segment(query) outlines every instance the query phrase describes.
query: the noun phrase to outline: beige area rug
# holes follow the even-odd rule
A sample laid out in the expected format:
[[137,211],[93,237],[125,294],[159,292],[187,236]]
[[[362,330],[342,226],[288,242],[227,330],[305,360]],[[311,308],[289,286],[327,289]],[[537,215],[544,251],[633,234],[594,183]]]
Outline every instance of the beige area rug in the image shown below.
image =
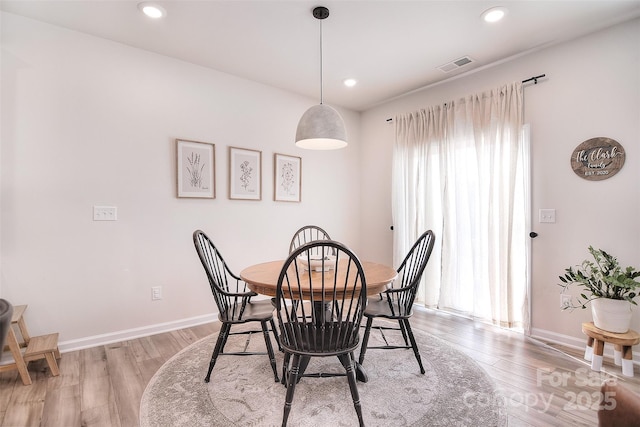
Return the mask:
[[[503,398],[498,393],[492,381],[476,362],[437,338],[421,331],[414,331],[427,374],[421,375],[412,350],[369,350],[363,363],[370,381],[358,384],[365,426],[507,426],[507,416]],[[275,382],[267,356],[222,356],[218,358],[209,384],[203,382],[217,334],[201,340],[184,349],[164,364],[150,381],[143,395],[140,410],[140,427],[213,426],[281,426],[286,390],[284,386]],[[288,425],[293,427],[320,426],[358,426],[346,377],[328,378],[305,378],[297,385]],[[307,372],[339,372],[344,371],[336,357],[312,358]],[[240,335],[229,337],[226,351],[242,349],[247,337]],[[250,350],[264,351],[262,332],[251,336]],[[401,342],[401,336],[389,331],[384,331],[390,341]],[[280,377],[283,358],[274,345]],[[381,340],[379,331],[372,331],[370,343]]]

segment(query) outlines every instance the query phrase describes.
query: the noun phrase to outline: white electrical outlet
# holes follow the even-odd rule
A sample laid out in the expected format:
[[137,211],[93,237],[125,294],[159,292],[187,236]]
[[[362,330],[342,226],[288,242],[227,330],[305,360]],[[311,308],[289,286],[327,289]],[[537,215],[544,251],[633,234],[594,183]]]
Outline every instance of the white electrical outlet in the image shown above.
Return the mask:
[[561,303],[560,307],[563,308],[570,308],[571,306],[571,295],[563,294],[560,295],[561,299]]
[[151,287],[152,295],[152,300],[161,300],[162,298],[162,288],[161,286]]

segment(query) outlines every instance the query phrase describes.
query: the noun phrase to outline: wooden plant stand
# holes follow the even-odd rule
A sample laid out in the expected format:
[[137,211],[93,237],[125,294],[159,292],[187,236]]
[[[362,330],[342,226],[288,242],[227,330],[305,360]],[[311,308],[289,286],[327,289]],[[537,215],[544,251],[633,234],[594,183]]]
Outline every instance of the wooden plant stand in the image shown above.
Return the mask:
[[596,327],[592,321],[587,323],[582,323],[582,331],[588,338],[584,359],[591,362],[591,370],[599,372],[602,367],[604,344],[609,343],[614,345],[614,362],[616,366],[621,366],[623,375],[629,377],[634,377],[634,370],[632,352],[632,346],[640,343],[640,334],[632,330],[622,334],[605,331]]

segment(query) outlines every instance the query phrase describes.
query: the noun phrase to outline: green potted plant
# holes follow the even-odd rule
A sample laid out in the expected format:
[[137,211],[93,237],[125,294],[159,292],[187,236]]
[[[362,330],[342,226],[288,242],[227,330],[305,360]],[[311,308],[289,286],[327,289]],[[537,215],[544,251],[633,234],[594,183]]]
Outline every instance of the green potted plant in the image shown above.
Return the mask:
[[594,261],[586,259],[578,266],[566,268],[564,275],[559,276],[562,293],[566,292],[572,284],[582,289],[579,297],[575,299],[575,305],[573,298],[561,308],[565,309],[586,308],[587,303],[591,303],[593,319],[595,326],[604,330],[617,333],[626,333],[629,329],[631,318],[631,304],[637,305],[636,300],[640,283],[636,278],[640,277],[640,272],[633,267],[622,268],[616,258],[603,250],[588,246]]

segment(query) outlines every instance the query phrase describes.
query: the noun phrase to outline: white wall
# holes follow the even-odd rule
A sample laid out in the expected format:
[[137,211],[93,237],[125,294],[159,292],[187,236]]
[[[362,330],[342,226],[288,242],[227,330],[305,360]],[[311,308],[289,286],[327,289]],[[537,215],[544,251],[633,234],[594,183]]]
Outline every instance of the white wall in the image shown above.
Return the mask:
[[[590,311],[580,310],[570,313],[559,310],[558,275],[564,273],[564,268],[578,263],[589,256],[587,249],[589,245],[602,248],[617,256],[622,264],[640,268],[640,19],[604,31],[538,51],[386,103],[364,113],[362,119],[362,144],[365,160],[361,173],[363,193],[362,211],[366,212],[364,229],[377,231],[362,234],[363,257],[391,260],[391,236],[377,233],[390,225],[390,183],[392,147],[394,138],[393,126],[385,121],[395,115],[442,103],[470,93],[474,93],[541,74],[546,74],[547,78],[539,83],[525,88],[525,119],[531,124],[532,142],[533,229],[540,234],[533,242],[532,295],[532,327],[535,335],[575,344],[584,342],[580,324],[591,319]],[[575,175],[570,166],[570,156],[575,147],[587,139],[600,136],[614,138],[626,149],[626,162],[621,171],[612,178],[597,182],[585,180]],[[538,209],[556,208],[558,221],[554,224],[537,223]],[[640,331],[640,312],[636,308],[633,319],[633,328]]]
[[[315,101],[215,71],[3,12],[2,27],[1,258],[1,296],[16,304],[28,304],[27,319],[33,335],[59,331],[63,349],[85,345],[160,328],[210,319],[215,306],[191,239],[192,232],[199,227],[212,237],[235,272],[250,264],[285,257],[292,234],[302,225],[313,223],[323,226],[335,238],[359,250],[359,189],[359,113],[342,110],[351,144],[344,150],[326,152],[304,151],[293,145],[298,119]],[[216,143],[217,195],[215,200],[176,198],[176,138]],[[228,146],[262,150],[263,201],[232,201],[227,198]],[[302,203],[273,202],[273,156],[275,152],[303,157]],[[93,222],[93,205],[112,205],[119,209],[117,222]],[[151,302],[151,286],[163,286],[164,300]]]
[[[390,185],[393,127],[386,118],[546,72],[548,79],[525,89],[526,120],[532,124],[533,209],[556,208],[557,224],[533,224],[540,236],[533,241],[533,333],[563,341],[583,342],[579,323],[591,319],[588,311],[560,312],[558,276],[566,267],[586,258],[588,244],[611,250],[623,264],[640,264],[640,20],[524,56],[378,106],[361,115],[343,110],[351,143],[346,150],[331,152],[302,151],[292,145],[297,120],[314,100],[126,46],[8,14],[2,12],[2,97],[0,231],[0,295],[17,304],[29,303],[28,320],[33,334],[58,331],[67,348],[103,341],[210,319],[214,306],[191,241],[192,230],[202,228],[216,240],[233,269],[286,255],[289,236],[301,225],[317,222],[357,251],[362,258],[391,264],[391,233]],[[218,197],[214,200],[177,199],[175,195],[175,137],[216,143]],[[627,152],[626,165],[614,178],[598,182],[582,181],[570,169],[569,156],[579,143],[596,135],[617,139]],[[227,198],[227,146],[258,149],[263,151],[263,200],[259,202],[231,201]],[[272,156],[276,152],[303,157],[303,203],[273,203]],[[117,205],[118,222],[92,222],[92,205]],[[151,302],[150,287],[163,286],[164,300]],[[640,314],[635,310],[633,328],[640,330]]]

